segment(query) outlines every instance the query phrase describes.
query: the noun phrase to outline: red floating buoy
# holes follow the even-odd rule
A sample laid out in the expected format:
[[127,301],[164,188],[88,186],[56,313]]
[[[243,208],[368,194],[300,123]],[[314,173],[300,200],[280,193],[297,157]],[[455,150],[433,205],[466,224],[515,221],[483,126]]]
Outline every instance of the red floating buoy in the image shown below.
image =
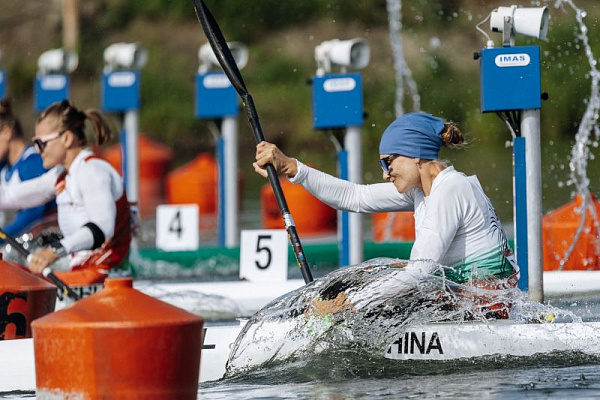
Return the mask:
[[3,261],[0,252],[0,340],[31,338],[31,322],[36,319],[54,311],[56,303],[57,291],[56,287],[43,279],[29,272],[25,268],[10,262]]
[[104,398],[135,399],[196,399],[198,386],[203,327],[203,321],[200,317],[144,294],[132,288],[132,278],[108,278],[103,290],[64,309],[35,321],[33,326],[37,395],[43,397],[95,399]]

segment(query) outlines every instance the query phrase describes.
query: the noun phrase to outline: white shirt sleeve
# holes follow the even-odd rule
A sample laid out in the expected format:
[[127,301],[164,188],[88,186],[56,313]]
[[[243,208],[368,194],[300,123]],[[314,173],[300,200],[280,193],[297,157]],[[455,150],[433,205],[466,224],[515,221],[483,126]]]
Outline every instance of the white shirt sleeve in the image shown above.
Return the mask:
[[[105,236],[105,240],[111,239],[114,234],[116,215],[116,193],[114,193],[113,179],[110,173],[92,160],[82,165],[76,175],[77,185],[80,188],[86,212],[90,219],[82,225],[91,222],[98,226]],[[88,250],[92,248],[94,243],[94,238],[92,232],[88,227],[83,226],[72,234],[62,239],[61,243],[68,252],[76,252],[82,250]]]
[[412,191],[407,193],[399,193],[391,182],[367,185],[353,183],[332,176],[309,167],[297,160],[298,171],[295,177],[288,179],[293,183],[301,184],[307,191],[329,206],[339,210],[364,213],[372,213],[394,211],[414,211],[414,195]]
[[438,263],[442,261],[455,237],[460,225],[462,224],[462,204],[460,193],[460,188],[454,186],[442,191],[436,191],[426,198],[426,206],[424,215],[422,220],[417,228],[418,232],[410,256],[410,260],[432,260]]
[[7,210],[14,210],[30,208],[44,204],[51,200],[56,196],[55,189],[56,180],[63,171],[63,167],[56,167],[37,177],[17,184],[9,185],[0,185],[0,209]]

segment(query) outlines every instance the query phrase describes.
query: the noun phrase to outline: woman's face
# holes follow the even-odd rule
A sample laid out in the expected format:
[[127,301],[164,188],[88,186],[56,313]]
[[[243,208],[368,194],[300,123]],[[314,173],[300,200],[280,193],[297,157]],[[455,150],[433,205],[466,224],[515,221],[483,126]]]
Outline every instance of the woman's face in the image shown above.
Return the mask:
[[0,130],[0,161],[4,162],[8,160],[9,146],[12,135],[11,128],[5,125],[4,128]]
[[38,140],[39,146],[37,146],[43,160],[43,164],[45,168],[49,169],[55,166],[63,164],[66,154],[67,147],[64,142],[64,132],[60,132],[58,125],[54,119],[50,117],[48,117],[39,122],[36,126],[35,131],[35,139]]
[[405,193],[417,187],[422,187],[419,169],[419,159],[411,158],[398,155],[380,155],[380,160],[388,159],[388,166],[389,173],[384,170],[383,173],[383,179],[392,182],[400,193]]

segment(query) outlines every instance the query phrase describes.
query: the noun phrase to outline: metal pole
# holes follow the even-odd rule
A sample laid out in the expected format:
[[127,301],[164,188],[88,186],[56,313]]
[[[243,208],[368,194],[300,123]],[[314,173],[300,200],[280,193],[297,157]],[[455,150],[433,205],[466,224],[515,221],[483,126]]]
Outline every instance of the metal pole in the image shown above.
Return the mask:
[[225,214],[224,229],[225,227],[225,246],[229,248],[237,246],[239,242],[238,208],[238,186],[237,182],[238,160],[238,127],[237,116],[228,116],[223,119],[221,129],[224,142],[224,153],[225,169],[224,174],[225,204],[224,208]]
[[[356,183],[362,183],[362,157],[361,134],[361,130],[359,126],[348,126],[344,139],[344,147],[348,153],[348,181]],[[363,262],[362,221],[362,217],[360,213],[349,213],[349,219],[350,265],[354,265]]]
[[62,33],[63,39],[63,47],[68,50],[73,52],[77,51],[79,31],[78,14],[78,0],[62,0],[63,29]]
[[139,166],[138,143],[138,110],[129,110],[125,112],[124,124],[125,130],[126,153],[125,162],[128,164],[125,166],[126,182],[126,189],[128,201],[131,203],[139,203]]
[[540,131],[540,109],[529,109],[522,112],[521,129],[522,135],[525,139],[525,152],[527,171],[527,183],[526,187],[527,197],[527,215],[528,279],[529,299],[538,302],[544,302],[543,283],[542,244],[542,196],[541,173],[541,154]]

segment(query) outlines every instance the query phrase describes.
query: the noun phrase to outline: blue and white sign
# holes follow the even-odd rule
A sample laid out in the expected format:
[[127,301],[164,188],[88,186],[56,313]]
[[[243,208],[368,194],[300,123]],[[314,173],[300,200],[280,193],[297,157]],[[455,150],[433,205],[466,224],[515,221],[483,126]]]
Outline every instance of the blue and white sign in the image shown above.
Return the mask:
[[6,72],[2,69],[0,69],[0,99],[5,97],[6,93]]
[[135,70],[117,70],[103,73],[101,85],[102,97],[102,109],[106,112],[120,112],[139,109],[140,105],[140,78],[139,71]]
[[47,75],[39,75],[35,78],[34,87],[34,97],[35,95],[34,107],[36,112],[41,112],[53,103],[67,99],[70,97],[70,79],[68,74],[49,74]]
[[480,63],[481,73],[481,104],[482,112],[490,112],[527,109],[537,109],[541,107],[540,46],[520,46],[513,47],[482,49]]
[[209,119],[222,118],[228,116],[234,116],[239,114],[239,107],[237,94],[226,75],[222,72],[209,72],[196,75],[196,90],[195,113],[196,117],[200,119]]
[[313,124],[315,129],[338,128],[350,126],[360,126],[363,122],[363,108],[362,79],[360,73],[353,73],[349,74],[331,74],[320,77],[313,78]]

